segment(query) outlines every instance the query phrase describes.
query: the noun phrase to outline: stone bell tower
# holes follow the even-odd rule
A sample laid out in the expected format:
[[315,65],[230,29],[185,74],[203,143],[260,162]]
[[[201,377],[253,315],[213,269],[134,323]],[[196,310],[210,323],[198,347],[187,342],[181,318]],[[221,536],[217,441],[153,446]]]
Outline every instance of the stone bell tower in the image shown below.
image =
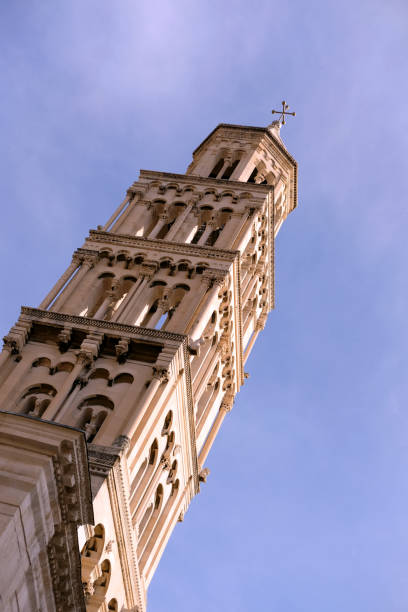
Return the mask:
[[185,175],[143,170],[107,223],[90,232],[83,246],[75,251],[71,264],[37,308],[23,307],[18,321],[5,338],[0,360],[0,463],[2,467],[0,551],[6,568],[0,581],[1,610],[29,610],[145,611],[148,586],[172,531],[207,478],[206,458],[222,423],[244,381],[244,365],[274,303],[274,239],[285,218],[296,206],[297,166],[280,139],[278,121],[267,128],[220,124],[197,148]]

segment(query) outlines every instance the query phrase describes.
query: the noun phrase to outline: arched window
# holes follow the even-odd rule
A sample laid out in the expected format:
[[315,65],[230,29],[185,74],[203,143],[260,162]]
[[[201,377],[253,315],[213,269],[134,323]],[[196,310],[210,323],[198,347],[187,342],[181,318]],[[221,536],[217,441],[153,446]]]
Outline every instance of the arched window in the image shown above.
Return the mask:
[[105,396],[101,395],[95,395],[83,400],[78,408],[80,415],[77,422],[77,427],[84,430],[86,439],[88,442],[92,442],[103,423],[109,411],[113,410],[114,406],[113,402]]
[[210,178],[216,178],[221,170],[224,164],[224,160],[222,157],[215,165],[209,175]]
[[105,559],[101,565],[101,575],[95,580],[93,584],[94,590],[94,594],[96,597],[101,596],[106,594],[109,585],[111,574],[111,565],[109,560]]
[[240,160],[238,159],[237,159],[225,170],[221,178],[222,179],[229,179],[237,166],[238,166]]
[[111,599],[108,604],[108,611],[117,612],[118,612],[119,608],[118,607],[118,603],[116,599]]
[[95,527],[93,534],[86,542],[81,551],[81,575],[83,584],[87,585],[91,579],[92,572],[95,570],[104,550],[105,540],[105,530],[102,524],[98,523]]
[[253,171],[247,181],[249,183],[255,183],[255,179],[258,173],[258,169],[255,167]]
[[40,384],[31,387],[25,392],[19,402],[19,412],[24,414],[41,418],[52,399],[56,395],[57,391],[53,386],[46,384]]
[[162,430],[161,435],[167,435],[171,426],[173,418],[173,412],[170,410],[167,414],[165,418],[164,424]]

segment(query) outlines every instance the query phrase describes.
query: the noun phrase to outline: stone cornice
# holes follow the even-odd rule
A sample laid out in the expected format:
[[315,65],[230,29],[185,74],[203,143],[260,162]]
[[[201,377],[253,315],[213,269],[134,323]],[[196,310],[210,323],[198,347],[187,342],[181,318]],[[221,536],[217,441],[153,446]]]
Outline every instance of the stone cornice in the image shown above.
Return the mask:
[[134,339],[143,340],[153,342],[161,342],[165,341],[180,344],[186,341],[187,335],[147,328],[106,321],[66,314],[47,311],[24,306],[20,309],[22,315],[34,321],[48,322],[52,324],[58,323],[74,325],[78,328],[89,329],[96,328],[100,331],[111,334],[115,334],[119,337],[125,336]]
[[[20,503],[20,515],[28,517],[22,520],[31,538],[32,518],[29,513],[36,512],[36,540],[35,554],[41,554],[40,564],[46,564],[48,559],[49,572],[55,601],[55,610],[70,612],[85,612],[85,605],[83,597],[77,530],[80,524],[93,524],[94,520],[86,444],[84,433],[74,428],[24,415],[0,411],[0,446],[3,456],[8,456],[11,448],[19,454],[14,454],[15,485],[17,507]],[[40,505],[37,499],[40,482],[42,499]],[[41,515],[47,507],[52,511],[45,516]],[[19,469],[19,462],[24,465],[24,469]],[[36,580],[40,579],[41,574],[37,573]],[[46,588],[51,588],[47,579]],[[1,467],[7,470],[7,463]]]
[[267,127],[251,126],[233,124],[229,124],[221,123],[216,126],[212,131],[200,144],[193,152],[194,156],[201,148],[213,135],[217,131],[222,128],[225,128],[235,130],[240,130],[244,131],[257,132],[261,134],[267,135],[285,156],[290,163],[296,168],[297,164],[296,160],[291,156],[284,145],[277,140],[270,132]]
[[[241,181],[237,181],[204,177],[193,174],[180,174],[154,171],[141,169],[139,172],[139,179],[149,179],[173,181],[189,184],[194,184],[219,188],[222,187],[224,191],[238,190],[242,192],[248,192],[257,197],[264,197],[271,188],[271,185],[263,184],[249,183]],[[134,182],[135,187],[139,184]],[[129,188],[132,189],[133,185]]]
[[170,252],[199,257],[203,257],[222,260],[232,262],[239,256],[239,251],[221,249],[214,247],[209,247],[194,245],[186,243],[180,243],[162,240],[158,240],[132,236],[127,234],[116,234],[109,232],[95,230],[91,230],[88,240],[100,242],[130,246],[165,252],[167,254]]

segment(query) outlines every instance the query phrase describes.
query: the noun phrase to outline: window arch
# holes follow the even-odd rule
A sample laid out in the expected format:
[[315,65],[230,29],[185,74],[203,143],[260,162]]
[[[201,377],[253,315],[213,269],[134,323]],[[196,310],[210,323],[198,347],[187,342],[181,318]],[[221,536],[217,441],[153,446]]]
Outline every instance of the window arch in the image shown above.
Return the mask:
[[80,414],[77,423],[77,427],[84,430],[87,442],[92,442],[99,430],[108,414],[108,411],[112,411],[114,407],[113,402],[105,396],[101,395],[96,395],[84,399],[78,407]]
[[46,384],[39,384],[29,388],[22,396],[19,402],[19,409],[18,411],[24,414],[41,418],[52,399],[56,395],[57,391],[53,386]]

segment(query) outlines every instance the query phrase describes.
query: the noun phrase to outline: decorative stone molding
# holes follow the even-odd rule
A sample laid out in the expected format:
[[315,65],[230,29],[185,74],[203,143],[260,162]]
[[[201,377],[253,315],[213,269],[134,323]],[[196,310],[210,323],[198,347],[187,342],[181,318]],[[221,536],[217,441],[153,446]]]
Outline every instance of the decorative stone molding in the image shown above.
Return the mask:
[[23,315],[28,316],[33,320],[68,323],[81,328],[100,328],[108,332],[114,332],[120,335],[124,335],[139,339],[145,337],[151,339],[156,339],[157,341],[166,340],[177,342],[183,342],[186,336],[181,334],[128,325],[114,322],[97,320],[85,317],[53,312],[27,307],[22,307],[21,311]]
[[210,247],[181,243],[138,237],[126,234],[112,234],[108,232],[103,232],[91,229],[89,238],[85,239],[94,242],[101,242],[115,244],[127,245],[136,248],[146,248],[167,253],[177,253],[185,255],[203,257],[224,260],[231,262],[237,257],[239,252],[230,250],[220,249],[216,247]]
[[[14,564],[20,556],[22,561],[16,567],[16,585],[21,585],[27,580],[31,580],[38,601],[31,601],[27,611],[56,612],[86,612],[82,592],[80,564],[77,534],[78,524],[93,524],[93,514],[86,445],[83,433],[75,429],[24,415],[0,412],[0,469],[9,479],[14,476],[13,489],[6,487],[0,491],[0,508],[10,503],[17,508],[21,533],[18,546],[13,550],[14,539],[3,539],[0,533],[0,548],[5,544],[8,550],[0,550],[1,557]],[[2,584],[2,600],[8,610],[8,602],[15,601],[15,587],[11,584],[12,591],[8,593],[8,585]],[[8,530],[7,524],[15,518],[7,514],[1,517],[5,534]],[[30,560],[29,568],[24,566],[24,560],[27,556]],[[23,575],[18,579],[19,571]]]

